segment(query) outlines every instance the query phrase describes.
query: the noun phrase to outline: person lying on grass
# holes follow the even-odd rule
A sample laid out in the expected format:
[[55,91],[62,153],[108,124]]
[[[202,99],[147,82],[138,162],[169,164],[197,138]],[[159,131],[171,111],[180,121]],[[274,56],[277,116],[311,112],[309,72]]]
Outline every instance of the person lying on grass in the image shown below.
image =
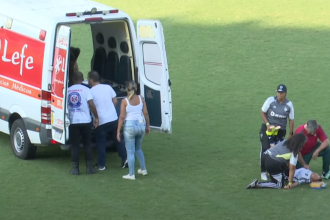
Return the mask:
[[[300,169],[296,169],[293,180],[294,180],[294,182],[291,186],[290,189],[299,185],[305,184],[309,184],[315,182],[322,181],[322,177],[318,174],[308,169],[304,168],[298,168]],[[288,186],[284,186],[285,190],[289,188]],[[255,188],[259,188],[257,183]],[[249,184],[248,186],[250,186]]]
[[292,137],[277,144],[272,148],[270,148],[263,153],[261,157],[261,167],[269,173],[271,180],[272,181],[258,182],[258,179],[254,179],[245,189],[258,188],[283,188],[284,184],[284,175],[283,175],[287,168],[289,162],[289,175],[288,179],[289,181],[288,185],[290,189],[291,188],[298,158],[298,154],[301,150],[307,139],[306,135],[302,133],[296,133]]
[[[304,168],[298,168],[300,169],[296,169],[294,176],[294,181],[295,181],[291,186],[291,188],[295,187],[299,185],[305,184],[309,184],[313,182],[323,181],[320,175],[316,173],[311,171],[311,170]],[[286,186],[284,188],[286,189],[290,187]]]

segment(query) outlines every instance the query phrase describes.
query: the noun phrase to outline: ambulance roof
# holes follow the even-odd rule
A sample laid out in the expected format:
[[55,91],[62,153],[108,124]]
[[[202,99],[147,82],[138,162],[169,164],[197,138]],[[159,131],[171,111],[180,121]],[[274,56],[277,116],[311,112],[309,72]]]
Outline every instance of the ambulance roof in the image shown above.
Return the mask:
[[32,24],[41,28],[46,29],[51,21],[52,20],[58,18],[65,17],[67,13],[90,11],[94,7],[101,11],[115,9],[111,7],[89,0],[0,0],[0,14],[16,19],[20,20],[27,23]]

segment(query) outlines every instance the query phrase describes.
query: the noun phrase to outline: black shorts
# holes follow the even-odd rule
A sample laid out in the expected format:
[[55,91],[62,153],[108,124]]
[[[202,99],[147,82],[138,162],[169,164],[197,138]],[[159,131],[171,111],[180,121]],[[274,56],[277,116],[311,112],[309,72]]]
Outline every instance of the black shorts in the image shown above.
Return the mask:
[[267,154],[266,154],[262,156],[264,156],[264,165],[267,172],[271,175],[281,174],[285,172],[287,168],[287,162],[282,161],[280,160],[274,159],[270,156]]

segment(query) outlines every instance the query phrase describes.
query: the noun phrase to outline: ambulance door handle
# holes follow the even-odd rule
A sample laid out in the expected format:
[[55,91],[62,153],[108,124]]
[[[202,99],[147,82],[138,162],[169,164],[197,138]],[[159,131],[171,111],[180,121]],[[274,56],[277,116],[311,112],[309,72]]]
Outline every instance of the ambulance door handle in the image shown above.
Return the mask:
[[52,102],[54,102],[54,99],[52,99]]

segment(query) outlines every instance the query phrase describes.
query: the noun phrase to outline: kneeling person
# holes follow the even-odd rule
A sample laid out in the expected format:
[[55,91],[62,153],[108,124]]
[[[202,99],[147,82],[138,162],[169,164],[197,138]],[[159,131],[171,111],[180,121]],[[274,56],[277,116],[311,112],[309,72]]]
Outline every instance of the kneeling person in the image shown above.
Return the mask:
[[268,149],[262,156],[262,168],[267,171],[270,175],[271,181],[262,182],[258,182],[258,179],[254,179],[245,189],[258,188],[282,188],[284,181],[284,173],[287,168],[287,164],[289,163],[289,188],[291,187],[293,180],[297,162],[298,158],[298,154],[301,150],[307,139],[307,137],[302,133],[298,133],[294,135],[289,139],[276,144],[273,148]]

